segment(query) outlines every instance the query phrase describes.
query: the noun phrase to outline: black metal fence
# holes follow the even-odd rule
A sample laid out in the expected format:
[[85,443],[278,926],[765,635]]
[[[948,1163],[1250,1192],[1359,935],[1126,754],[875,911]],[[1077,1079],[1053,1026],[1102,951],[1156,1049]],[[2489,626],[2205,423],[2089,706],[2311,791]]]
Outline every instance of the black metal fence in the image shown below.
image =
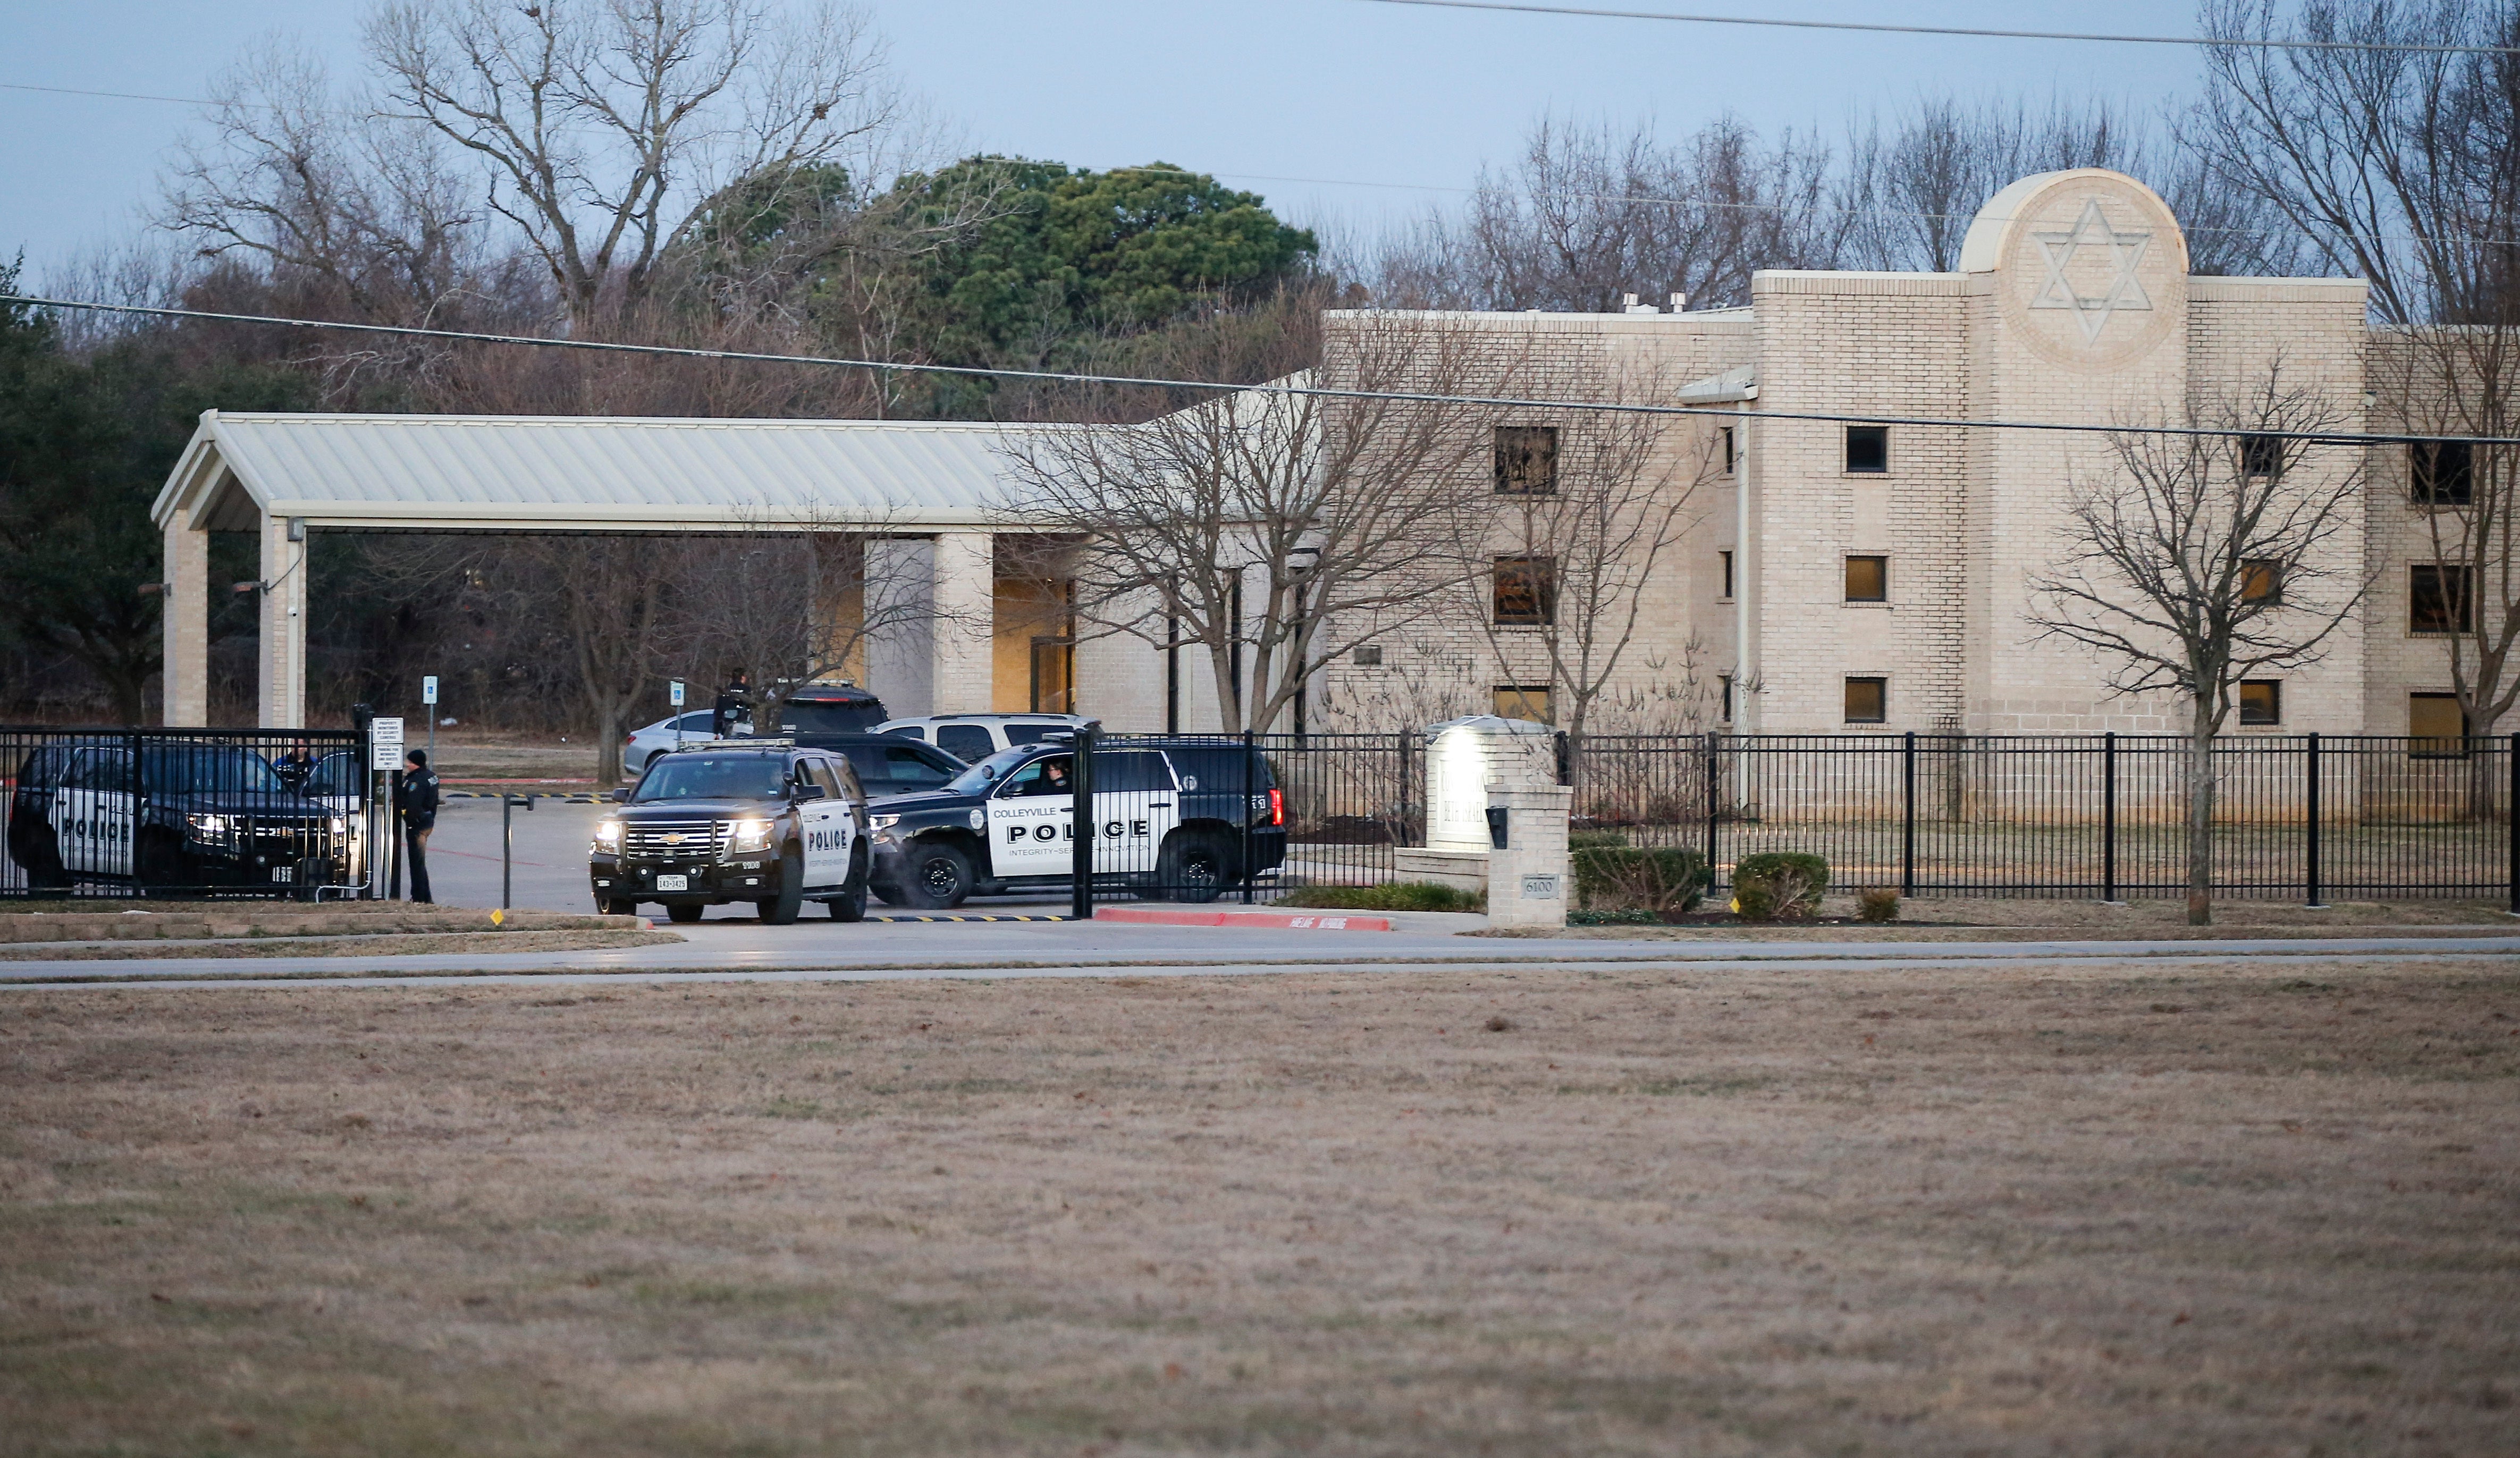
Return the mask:
[[325,896],[353,892],[366,872],[370,785],[362,735],[345,731],[64,729],[0,726],[0,791],[5,791],[5,859],[0,859],[0,897]]
[[[1634,843],[1698,847],[1716,869],[1719,887],[1741,856],[1763,851],[1807,851],[1826,857],[1839,888],[1891,887],[1908,895],[2090,895],[2110,899],[2185,891],[2190,743],[2172,736],[1982,736],[1909,735],[1591,737],[1560,755],[1573,795],[1573,830],[1621,832]],[[2512,775],[2520,766],[2520,740],[2305,735],[2230,737],[2214,746],[2213,883],[2221,894],[2247,897],[2511,896],[2520,911]]]

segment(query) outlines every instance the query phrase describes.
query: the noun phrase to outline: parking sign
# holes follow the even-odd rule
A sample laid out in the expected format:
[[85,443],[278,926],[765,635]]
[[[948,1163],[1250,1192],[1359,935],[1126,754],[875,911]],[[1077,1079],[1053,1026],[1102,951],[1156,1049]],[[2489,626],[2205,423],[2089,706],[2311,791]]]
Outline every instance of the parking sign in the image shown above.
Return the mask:
[[681,708],[685,703],[685,682],[680,680],[669,681],[669,703],[672,707]]
[[438,703],[438,678],[434,675],[423,676],[422,697],[424,705],[433,706]]

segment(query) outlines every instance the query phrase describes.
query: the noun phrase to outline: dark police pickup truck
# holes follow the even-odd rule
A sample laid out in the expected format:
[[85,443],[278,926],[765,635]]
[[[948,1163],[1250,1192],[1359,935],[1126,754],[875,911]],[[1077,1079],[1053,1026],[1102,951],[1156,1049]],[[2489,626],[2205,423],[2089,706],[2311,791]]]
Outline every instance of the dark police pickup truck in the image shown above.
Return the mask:
[[[1133,739],[1094,751],[1095,880],[1152,897],[1205,902],[1284,861],[1284,804],[1265,756],[1237,740]],[[874,891],[884,901],[929,910],[956,906],[970,895],[1069,888],[1072,880],[1073,794],[1066,776],[1074,763],[1071,747],[1053,743],[1014,747],[981,761],[939,791],[887,797],[874,806]]]
[[866,797],[849,762],[839,755],[777,741],[734,739],[656,753],[635,789],[614,793],[621,805],[598,823],[590,852],[590,882],[600,912],[627,915],[641,902],[662,903],[675,923],[698,921],[708,905],[749,901],[765,923],[792,924],[806,899],[825,901],[835,921],[863,919],[871,865],[866,840]]

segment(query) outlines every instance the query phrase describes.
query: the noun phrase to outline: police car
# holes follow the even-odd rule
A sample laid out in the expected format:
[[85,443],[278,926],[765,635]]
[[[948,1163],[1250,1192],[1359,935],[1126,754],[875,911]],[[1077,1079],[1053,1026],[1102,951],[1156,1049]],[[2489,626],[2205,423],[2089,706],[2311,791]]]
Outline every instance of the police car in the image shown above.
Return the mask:
[[823,901],[835,921],[855,922],[864,918],[871,867],[866,796],[846,757],[779,740],[714,741],[655,754],[635,788],[613,792],[619,807],[598,822],[590,851],[590,885],[600,912],[628,915],[641,903],[661,903],[674,923],[698,922],[708,905],[750,902],[765,923],[792,924],[806,900]]
[[352,855],[353,817],[300,792],[252,750],[230,742],[115,736],[66,739],[39,746],[16,768],[9,817],[7,851],[35,888],[65,888],[83,882],[157,888],[285,887],[304,895],[344,879]]
[[[1284,861],[1284,803],[1265,756],[1237,740],[1129,740],[1092,754],[1095,880],[1151,896],[1203,902]],[[987,757],[938,791],[885,797],[874,807],[874,892],[887,902],[930,910],[957,906],[970,895],[1068,888],[1072,884],[1074,834],[1073,752],[1067,745],[1047,743],[1015,747]]]

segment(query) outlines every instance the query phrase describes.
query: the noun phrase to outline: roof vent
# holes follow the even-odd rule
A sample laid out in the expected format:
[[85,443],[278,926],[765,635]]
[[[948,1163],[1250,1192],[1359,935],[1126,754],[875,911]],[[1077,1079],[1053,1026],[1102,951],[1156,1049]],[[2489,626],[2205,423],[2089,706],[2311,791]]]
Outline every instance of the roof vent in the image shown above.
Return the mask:
[[1659,314],[1659,310],[1655,305],[1639,303],[1639,295],[1630,293],[1623,296],[1624,301],[1621,312],[1632,315],[1637,314]]

